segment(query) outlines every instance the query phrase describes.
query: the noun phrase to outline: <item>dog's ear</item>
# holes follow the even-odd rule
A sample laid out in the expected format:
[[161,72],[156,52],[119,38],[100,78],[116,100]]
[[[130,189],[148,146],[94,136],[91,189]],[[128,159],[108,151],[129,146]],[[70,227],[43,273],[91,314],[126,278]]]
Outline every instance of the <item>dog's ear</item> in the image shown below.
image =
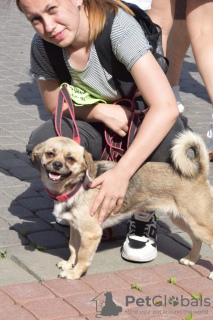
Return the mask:
[[35,146],[32,152],[31,157],[31,161],[34,167],[38,169],[40,169],[40,165],[41,157],[43,153],[44,146],[44,142],[41,143]]
[[95,178],[97,170],[91,154],[85,150],[84,151],[84,156],[86,164],[87,169],[88,171],[89,177],[93,178],[91,179]]

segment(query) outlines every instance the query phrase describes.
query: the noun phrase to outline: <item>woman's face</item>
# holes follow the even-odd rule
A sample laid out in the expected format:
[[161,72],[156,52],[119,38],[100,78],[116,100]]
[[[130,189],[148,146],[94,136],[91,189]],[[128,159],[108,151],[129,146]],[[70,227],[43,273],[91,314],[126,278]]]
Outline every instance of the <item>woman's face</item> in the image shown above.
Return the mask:
[[80,7],[82,3],[82,0],[21,0],[19,1],[21,9],[25,15],[32,25],[35,30],[41,37],[47,41],[55,44],[61,47],[66,47],[78,40],[81,32],[80,23],[81,22],[80,15]]

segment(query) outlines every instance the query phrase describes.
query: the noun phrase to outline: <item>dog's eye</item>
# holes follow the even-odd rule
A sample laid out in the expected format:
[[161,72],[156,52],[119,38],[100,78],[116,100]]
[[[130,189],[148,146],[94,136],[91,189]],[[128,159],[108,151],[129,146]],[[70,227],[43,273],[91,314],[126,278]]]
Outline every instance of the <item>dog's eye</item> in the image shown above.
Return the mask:
[[75,162],[75,159],[72,157],[67,157],[66,160],[68,162]]
[[52,152],[46,152],[46,157],[51,158],[55,157],[54,156],[54,153]]

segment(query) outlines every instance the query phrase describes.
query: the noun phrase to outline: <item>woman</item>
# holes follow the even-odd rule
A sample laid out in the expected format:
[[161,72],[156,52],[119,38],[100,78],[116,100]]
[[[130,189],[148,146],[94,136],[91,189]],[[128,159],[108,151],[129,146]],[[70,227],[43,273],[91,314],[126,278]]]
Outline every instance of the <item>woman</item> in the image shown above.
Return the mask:
[[[43,44],[42,39],[52,43],[62,48],[65,61],[72,78],[72,85],[81,88],[97,98],[106,101],[87,106],[75,107],[75,111],[82,144],[93,155],[94,159],[100,159],[101,154],[104,147],[103,140],[104,125],[122,137],[126,137],[132,113],[128,108],[119,104],[115,105],[111,103],[121,98],[119,91],[110,81],[110,76],[102,66],[98,58],[94,44],[107,20],[106,11],[115,11],[115,16],[110,37],[113,51],[117,59],[123,63],[132,76],[139,90],[138,99],[142,96],[149,107],[148,111],[132,144],[114,168],[108,171],[91,182],[90,188],[101,186],[99,193],[91,209],[92,216],[100,205],[99,224],[113,211],[118,212],[122,204],[131,177],[146,160],[153,161],[169,161],[169,147],[174,136],[184,128],[182,121],[178,117],[179,113],[173,93],[164,74],[150,51],[150,47],[141,28],[129,11],[119,0],[16,0],[18,7],[25,15],[37,33],[33,39],[31,51],[31,70],[33,77],[37,82],[45,107],[54,116],[59,89],[61,82],[58,78],[47,57]],[[129,227],[129,233],[123,246],[122,256],[128,260],[135,261],[149,261],[155,258],[157,254],[155,239],[156,233],[155,217],[150,218],[150,214],[139,213],[132,218]],[[28,153],[34,145],[54,135],[53,121],[49,121],[34,131],[28,145]],[[63,134],[72,137],[71,131],[67,125],[68,121],[65,117],[61,125]],[[68,117],[67,107],[65,106],[63,115]],[[130,87],[127,83],[125,95],[127,95]]]

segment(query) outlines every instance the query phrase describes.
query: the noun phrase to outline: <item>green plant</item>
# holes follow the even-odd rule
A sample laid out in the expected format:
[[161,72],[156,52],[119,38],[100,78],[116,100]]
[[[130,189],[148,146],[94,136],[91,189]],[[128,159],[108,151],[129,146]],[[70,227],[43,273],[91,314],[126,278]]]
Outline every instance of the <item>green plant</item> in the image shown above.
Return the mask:
[[27,232],[25,230],[21,230],[20,233],[23,237],[26,237],[27,236]]
[[7,249],[6,249],[2,251],[0,251],[0,258],[6,258],[7,256]]
[[169,281],[171,284],[175,284],[176,282],[176,278],[175,277],[171,277]]
[[135,285],[131,285],[131,289],[134,289],[139,291],[142,292],[142,287],[137,284]]
[[183,320],[191,320],[193,317],[193,313],[191,313]]
[[201,299],[202,293],[197,294],[199,295],[191,294],[192,299],[193,298],[199,300]]
[[29,245],[30,245],[39,251],[43,251],[42,252],[47,250],[47,248],[39,246],[37,246],[34,242],[30,242]]

